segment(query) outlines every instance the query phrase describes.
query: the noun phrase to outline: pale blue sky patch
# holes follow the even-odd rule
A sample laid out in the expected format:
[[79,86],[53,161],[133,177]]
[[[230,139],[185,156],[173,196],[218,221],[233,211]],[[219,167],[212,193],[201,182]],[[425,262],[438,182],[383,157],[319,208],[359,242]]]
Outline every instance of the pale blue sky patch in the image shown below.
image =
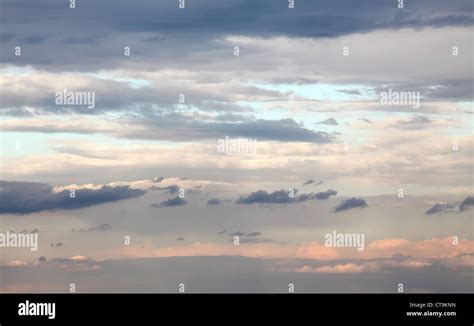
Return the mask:
[[83,75],[90,76],[98,79],[105,80],[111,80],[116,82],[125,83],[129,85],[129,87],[134,88],[132,89],[137,89],[145,87],[152,85],[152,82],[148,80],[135,78],[121,77],[117,76],[112,73],[100,71],[101,72],[91,73],[83,73]]
[[52,149],[47,146],[47,141],[53,137],[58,137],[56,133],[55,135],[50,134],[31,132],[11,132],[1,132],[1,156],[4,158],[12,158],[33,155],[39,155],[50,154],[54,152]]
[[248,82],[242,84],[249,86],[254,86],[264,90],[268,90],[280,92],[286,94],[294,94],[295,98],[295,101],[304,99],[309,100],[329,101],[334,102],[359,101],[372,101],[378,99],[377,94],[375,94],[370,86],[354,84],[331,84],[323,83],[299,85],[295,84],[270,84],[258,82]]
[[1,132],[1,156],[6,159],[34,155],[44,155],[53,154],[62,148],[80,148],[86,146],[93,148],[100,146],[111,148],[124,149],[130,149],[151,146],[161,146],[171,148],[185,147],[188,143],[157,140],[159,141],[119,138],[97,134],[58,133],[24,132],[19,132],[13,131],[11,132]]
[[7,67],[0,68],[0,73],[3,74],[10,75],[27,76],[37,71],[30,66],[5,66]]

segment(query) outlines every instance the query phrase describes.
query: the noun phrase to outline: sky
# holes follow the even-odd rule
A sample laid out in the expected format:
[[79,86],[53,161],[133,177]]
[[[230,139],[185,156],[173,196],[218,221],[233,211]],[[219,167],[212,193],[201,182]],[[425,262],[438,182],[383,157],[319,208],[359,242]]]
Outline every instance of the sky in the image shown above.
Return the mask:
[[[470,292],[474,291],[473,186],[473,27],[474,21],[472,0],[416,0],[400,3],[394,0],[295,0],[293,9],[288,0],[186,0],[183,9],[179,0],[62,1],[0,0],[0,292],[71,292],[71,283],[75,292],[256,292],[356,293],[383,292]],[[10,245],[1,239],[13,234],[38,238],[38,249]],[[335,234],[344,239],[335,246],[326,240]]]

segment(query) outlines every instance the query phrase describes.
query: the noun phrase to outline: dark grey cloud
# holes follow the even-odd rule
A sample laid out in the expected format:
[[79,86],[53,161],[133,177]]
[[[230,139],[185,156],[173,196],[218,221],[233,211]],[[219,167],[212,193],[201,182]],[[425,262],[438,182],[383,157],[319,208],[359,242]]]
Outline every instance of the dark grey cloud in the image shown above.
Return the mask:
[[468,196],[460,203],[437,203],[431,207],[431,208],[426,211],[426,214],[430,215],[442,212],[462,212],[468,209],[473,206],[474,206],[474,197],[472,196]]
[[335,207],[335,212],[338,212],[348,210],[359,207],[359,208],[363,208],[368,206],[367,202],[364,199],[352,197],[343,201]]
[[149,206],[157,208],[158,207],[164,207],[183,206],[187,204],[187,202],[186,201],[178,196],[175,197],[164,201],[160,203],[159,204],[155,203]]
[[182,241],[184,240],[184,237],[179,237],[175,240]]
[[[257,2],[252,0],[219,1],[209,0],[187,1],[185,9],[178,9],[178,1],[154,0],[143,0],[138,3],[125,0],[105,1],[81,0],[76,9],[68,9],[69,2],[59,2],[55,0],[45,0],[38,4],[25,0],[1,0],[0,5],[2,12],[1,36],[4,48],[13,48],[20,44],[26,49],[20,58],[5,50],[1,57],[2,62],[37,65],[55,69],[54,67],[89,70],[93,67],[107,68],[116,66],[130,58],[123,57],[121,40],[132,47],[133,55],[139,61],[156,55],[156,51],[147,51],[153,45],[159,45],[160,57],[170,57],[168,44],[176,39],[185,49],[192,40],[196,48],[209,46],[211,41],[224,35],[275,36],[285,35],[291,37],[317,37],[330,38],[353,33],[362,33],[380,29],[388,29],[473,25],[472,2],[468,0],[421,0],[411,3],[404,9],[397,9],[397,3],[391,0],[370,1],[330,0],[298,0],[294,9],[288,9],[287,1],[261,0]],[[79,49],[84,55],[78,57]],[[67,35],[63,32],[67,25]],[[45,52],[41,46],[50,50]]]
[[472,196],[468,196],[463,200],[459,206],[459,210],[462,211],[464,211],[474,206],[474,197]]
[[112,226],[109,224],[102,224],[97,227],[86,228],[82,228],[80,229],[74,228],[70,231],[72,232],[89,232],[104,231],[108,231],[112,229]]
[[230,235],[237,236],[244,236],[246,233],[239,231],[235,231],[237,232],[234,232]]
[[330,196],[338,194],[335,190],[329,190],[322,192],[297,195],[297,189],[294,190],[294,195],[296,196],[291,197],[289,192],[282,189],[277,191],[270,193],[264,190],[259,190],[254,192],[247,196],[241,196],[235,203],[242,204],[248,204],[261,203],[278,204],[297,203],[315,199],[328,199]]
[[52,125],[38,127],[34,126],[17,126],[10,128],[4,126],[4,130],[13,131],[55,133],[63,133],[63,132],[84,134],[99,133],[121,138],[154,140],[187,141],[191,139],[199,140],[222,139],[226,137],[255,139],[259,141],[275,141],[321,143],[332,143],[335,139],[334,135],[320,131],[313,131],[305,128],[292,119],[270,120],[257,119],[234,122],[221,122],[213,120],[204,120],[197,113],[192,117],[177,113],[161,114],[157,112],[137,112],[130,116],[116,121],[117,123],[130,125],[129,129],[115,130],[90,128],[86,126],[78,127],[60,127]]
[[114,187],[104,186],[98,189],[76,189],[74,198],[70,198],[70,190],[63,190],[59,192],[53,192],[53,188],[49,184],[30,182],[0,181],[0,214],[4,213],[23,214],[47,210],[60,209],[78,209],[109,202],[113,202],[125,199],[134,198],[143,195],[146,191],[137,189],[133,189],[128,186],[118,186]]
[[339,125],[336,119],[332,118],[329,118],[320,122],[319,123],[319,124],[330,125]]
[[325,132],[315,132],[305,128],[292,119],[270,120],[265,120],[259,119],[254,121],[231,123],[221,123],[213,122],[207,123],[191,122],[183,126],[182,132],[194,134],[195,138],[220,138],[226,136],[232,138],[245,137],[243,138],[257,139],[258,141],[273,140],[277,141],[323,143],[329,143],[335,140],[333,136]]
[[370,120],[366,118],[361,118],[359,119],[367,123],[371,124],[374,123]]
[[317,186],[323,184],[323,181],[317,181],[317,182],[313,179],[311,179],[303,183],[303,186],[314,184],[312,185]]
[[315,194],[315,198],[318,199],[324,200],[330,198],[328,197],[337,195],[337,191],[330,189],[329,190],[321,192]]
[[98,228],[99,231],[108,231],[112,229],[112,226],[109,224],[101,224]]
[[259,190],[256,192],[254,192],[247,196],[241,196],[235,203],[242,204],[266,203],[289,203],[295,201],[294,198],[289,198],[289,192],[285,190],[281,189],[281,190],[269,193],[264,190]]
[[216,206],[221,204],[221,201],[219,199],[213,198],[211,199],[209,199],[207,203],[207,206]]
[[452,210],[456,207],[452,204],[446,203],[436,203],[436,204],[426,211],[425,213],[429,215],[435,214],[440,212],[444,212],[450,210]]
[[250,237],[254,237],[258,236],[262,234],[261,232],[253,232],[249,233],[245,236]]

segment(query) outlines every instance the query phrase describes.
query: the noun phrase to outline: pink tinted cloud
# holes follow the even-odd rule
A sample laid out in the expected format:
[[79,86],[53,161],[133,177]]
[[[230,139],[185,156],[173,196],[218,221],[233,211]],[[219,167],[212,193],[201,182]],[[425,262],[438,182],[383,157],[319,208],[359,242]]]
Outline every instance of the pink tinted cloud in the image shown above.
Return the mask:
[[474,253],[474,240],[459,239],[457,246],[451,237],[445,238],[437,238],[414,241],[400,238],[376,240],[368,243],[363,251],[358,251],[354,248],[344,248],[328,247],[321,243],[317,242],[298,244],[266,243],[246,243],[236,246],[232,244],[204,243],[196,243],[178,246],[160,247],[147,246],[143,247],[139,245],[122,247],[118,250],[100,253],[100,258],[108,259],[121,258],[168,257],[199,256],[238,256],[268,258],[295,258],[328,260],[339,259],[359,259],[390,258],[397,254],[421,258],[452,258],[464,253]]

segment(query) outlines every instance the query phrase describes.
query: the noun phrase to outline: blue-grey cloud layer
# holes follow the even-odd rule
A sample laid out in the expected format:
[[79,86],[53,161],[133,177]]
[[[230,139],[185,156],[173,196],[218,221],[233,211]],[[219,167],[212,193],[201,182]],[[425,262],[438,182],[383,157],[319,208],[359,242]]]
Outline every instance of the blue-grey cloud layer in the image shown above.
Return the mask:
[[396,284],[400,283],[400,279],[404,280],[405,292],[470,293],[474,290],[471,271],[466,268],[452,268],[441,260],[433,260],[431,265],[417,269],[411,269],[396,264],[398,257],[374,260],[340,260],[332,263],[346,264],[351,263],[356,264],[366,262],[383,266],[380,271],[369,273],[297,273],[292,270],[307,265],[315,268],[327,265],[329,261],[319,260],[311,260],[287,259],[283,260],[225,256],[215,257],[200,256],[196,257],[148,258],[141,259],[96,261],[91,259],[79,261],[63,258],[49,260],[41,259],[39,266],[27,266],[18,268],[8,267],[2,269],[4,279],[10,283],[30,284],[32,280],[42,280],[33,292],[42,291],[46,288],[57,289],[64,285],[64,280],[70,279],[70,273],[65,269],[59,269],[57,265],[73,267],[79,265],[87,267],[100,266],[102,275],[108,275],[103,282],[97,282],[97,270],[91,269],[76,274],[81,285],[81,291],[90,292],[177,293],[177,284],[185,282],[187,292],[250,293],[272,292],[277,293],[287,293],[289,279],[294,283],[296,292],[317,293],[371,293],[376,292],[393,293]]
[[187,202],[186,201],[178,196],[175,197],[164,201],[163,201],[160,203],[159,204],[155,203],[149,206],[157,208],[160,207],[164,207],[183,206],[187,204]]
[[247,138],[259,141],[282,141],[291,142],[330,143],[336,140],[335,135],[320,131],[313,131],[305,128],[292,119],[268,120],[258,119],[233,122],[223,122],[216,120],[205,121],[176,114],[171,116],[147,115],[140,113],[141,117],[121,120],[130,126],[141,127],[134,130],[121,129],[113,130],[90,130],[86,127],[73,127],[65,129],[52,125],[38,127],[34,126],[17,126],[9,131],[32,132],[44,132],[48,133],[61,132],[67,132],[83,134],[94,133],[101,133],[121,138],[153,140],[159,139],[172,141],[207,140],[216,140],[226,138]]
[[[335,37],[347,34],[368,32],[377,29],[411,27],[436,27],[473,25],[472,2],[467,0],[423,0],[406,3],[404,10],[397,8],[397,2],[390,0],[371,1],[331,0],[298,0],[294,9],[288,9],[288,1],[259,0],[217,1],[213,0],[187,1],[185,9],[178,9],[178,1],[148,0],[133,2],[125,0],[105,1],[82,0],[71,10],[68,1],[47,0],[39,2],[27,0],[1,0],[0,5],[2,12],[2,31],[0,38],[6,47],[14,48],[19,45],[36,48],[47,45],[50,49],[55,48],[62,51],[25,51],[25,58],[36,64],[53,68],[69,64],[72,69],[86,69],[99,63],[114,66],[123,58],[113,54],[124,48],[108,40],[117,35],[127,35],[129,39],[125,38],[132,47],[144,43],[157,43],[169,45],[175,39],[180,39],[183,49],[189,44],[184,40],[198,40],[196,47],[209,46],[207,41],[230,34],[269,36],[285,35],[293,37]],[[1,58],[2,62],[27,64],[7,51]],[[138,47],[133,54],[139,57],[156,56],[156,53],[147,53],[145,49]],[[78,46],[83,46],[82,56],[76,56]],[[106,61],[99,60],[100,55],[111,57]],[[163,47],[158,56],[167,51]]]
[[359,207],[359,208],[363,208],[368,206],[367,202],[364,200],[365,199],[352,197],[343,201],[335,207],[335,212],[338,212],[348,210]]
[[474,197],[472,196],[468,196],[460,203],[459,204],[455,203],[437,203],[431,207],[431,208],[426,211],[426,214],[431,215],[438,213],[445,212],[463,212],[469,209],[473,206],[474,206]]
[[[281,204],[303,202],[308,200],[317,199],[328,199],[330,196],[337,195],[337,191],[330,189],[326,191],[322,192],[316,193],[303,194],[292,197],[289,196],[289,192],[283,189],[269,193],[264,190],[259,190],[254,192],[247,196],[241,196],[235,203],[242,204],[253,204],[257,203],[264,204]],[[295,189],[295,193],[297,192]]]
[[464,211],[473,206],[474,206],[474,198],[473,196],[469,196],[465,198],[459,206],[459,210],[462,211]]
[[109,202],[114,202],[119,200],[137,197],[143,195],[146,191],[137,189],[133,189],[128,186],[118,186],[114,187],[104,186],[99,189],[76,189],[74,198],[70,198],[70,190],[63,190],[59,192],[53,192],[52,188],[49,184],[29,182],[20,182],[0,181],[0,213],[25,214],[29,213],[55,209],[77,209]]

